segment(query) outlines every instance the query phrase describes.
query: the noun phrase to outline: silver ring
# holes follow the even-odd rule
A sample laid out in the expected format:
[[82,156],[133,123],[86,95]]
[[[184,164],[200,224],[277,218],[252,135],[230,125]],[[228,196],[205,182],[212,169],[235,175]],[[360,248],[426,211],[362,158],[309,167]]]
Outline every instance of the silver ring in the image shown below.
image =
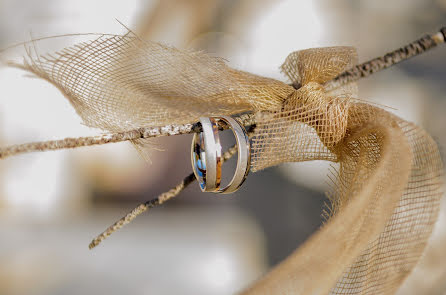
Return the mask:
[[[245,129],[236,120],[229,116],[221,116],[208,118],[204,117],[200,119],[203,131],[199,134],[195,134],[192,142],[191,155],[192,166],[196,177],[202,191],[220,193],[225,194],[235,192],[244,182],[249,172],[250,164],[250,146],[248,137]],[[233,132],[235,136],[237,144],[238,157],[236,170],[234,176],[227,186],[220,188],[221,180],[222,153],[218,129],[217,120],[221,120],[227,124]]]
[[204,117],[200,119],[203,131],[199,134],[194,134],[191,150],[191,158],[193,170],[202,191],[205,192],[212,192],[216,190],[220,187],[221,175],[221,147],[218,132],[218,127],[216,121],[212,118]]

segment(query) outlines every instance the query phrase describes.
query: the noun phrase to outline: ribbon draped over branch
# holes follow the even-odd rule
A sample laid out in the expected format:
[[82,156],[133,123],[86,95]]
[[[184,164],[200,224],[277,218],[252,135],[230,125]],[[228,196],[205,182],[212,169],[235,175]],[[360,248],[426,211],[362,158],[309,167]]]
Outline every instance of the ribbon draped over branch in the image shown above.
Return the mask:
[[424,130],[380,108],[357,101],[356,85],[350,83],[334,90],[325,87],[329,81],[356,62],[356,53],[353,48],[338,47],[306,50],[292,53],[281,68],[292,82],[302,86],[290,95],[278,109],[258,116],[253,143],[253,169],[259,169],[291,161],[326,160],[340,163],[330,194],[332,204],[328,222],[314,235],[277,267],[249,289],[245,294],[394,294],[420,258],[436,220],[442,195],[443,167],[436,143]]
[[[86,125],[114,133],[124,133],[128,130],[144,130],[169,124],[190,124],[183,130],[185,134],[193,130],[193,123],[203,116],[231,115],[249,112],[254,113],[256,126],[252,139],[252,171],[292,161],[326,160],[339,163],[330,196],[332,206],[327,223],[301,247],[263,278],[246,290],[245,294],[393,294],[412,270],[421,256],[437,218],[442,191],[443,167],[436,143],[423,129],[375,106],[360,102],[354,80],[340,74],[350,69],[360,77],[376,71],[376,67],[357,66],[356,49],[349,47],[333,47],[302,50],[290,54],[281,68],[291,84],[232,69],[221,59],[200,52],[184,51],[140,39],[131,33],[121,36],[101,36],[91,41],[75,45],[52,55],[39,56],[29,48],[25,62],[12,64],[54,84],[71,103]],[[415,53],[444,42],[444,30],[429,39],[423,39],[403,48],[398,54],[375,60],[374,66],[386,68],[391,60],[399,63],[401,56],[411,57]],[[151,146],[140,132],[129,138],[144,155]]]

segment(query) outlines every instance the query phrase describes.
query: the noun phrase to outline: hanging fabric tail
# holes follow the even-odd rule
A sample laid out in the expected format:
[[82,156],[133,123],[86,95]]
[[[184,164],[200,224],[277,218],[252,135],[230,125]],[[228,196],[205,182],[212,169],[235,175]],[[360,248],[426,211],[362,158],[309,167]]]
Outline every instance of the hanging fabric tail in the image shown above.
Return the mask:
[[[294,53],[286,60],[285,72],[293,82],[303,85],[276,111],[259,116],[253,147],[253,169],[260,169],[290,161],[329,160],[339,163],[337,182],[333,188],[331,217],[319,231],[264,278],[242,294],[394,294],[420,258],[436,221],[442,195],[443,167],[436,143],[424,130],[377,107],[355,101],[353,86],[329,92],[321,85],[355,60],[355,52],[347,48],[321,48]],[[293,66],[295,72],[289,70]]]

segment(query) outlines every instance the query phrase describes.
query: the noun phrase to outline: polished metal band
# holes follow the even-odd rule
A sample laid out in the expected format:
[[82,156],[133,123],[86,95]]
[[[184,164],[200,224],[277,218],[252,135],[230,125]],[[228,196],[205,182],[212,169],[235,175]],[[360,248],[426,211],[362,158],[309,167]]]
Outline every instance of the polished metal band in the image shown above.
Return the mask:
[[191,158],[193,170],[202,191],[211,192],[215,191],[220,187],[221,175],[221,148],[218,131],[218,127],[216,121],[212,118],[202,117],[200,120],[203,132],[194,134],[191,151]]
[[218,190],[217,192],[222,193],[230,193],[234,192],[239,189],[245,180],[249,172],[250,164],[250,148],[249,139],[246,131],[243,126],[239,124],[236,120],[229,116],[222,116],[218,118],[225,122],[232,130],[234,134],[236,139],[236,143],[238,151],[238,156],[236,170],[234,175],[230,182],[227,186],[223,188]]
[[[245,130],[236,120],[229,116],[221,116],[208,118],[206,117],[200,118],[203,131],[199,134],[195,134],[192,142],[191,155],[192,166],[196,177],[202,191],[220,193],[231,193],[237,190],[243,183],[249,171],[250,163],[250,150],[249,139]],[[222,153],[218,129],[217,120],[223,121],[230,127],[234,134],[237,142],[238,157],[236,170],[232,179],[228,185],[223,188],[220,188],[221,181],[222,161],[221,157]]]

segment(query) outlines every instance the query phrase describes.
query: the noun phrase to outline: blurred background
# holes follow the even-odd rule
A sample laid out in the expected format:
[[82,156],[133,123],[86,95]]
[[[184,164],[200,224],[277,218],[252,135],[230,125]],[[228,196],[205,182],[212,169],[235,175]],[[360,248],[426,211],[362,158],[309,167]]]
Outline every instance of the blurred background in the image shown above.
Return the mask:
[[[138,218],[91,252],[87,247],[90,240],[140,202],[150,199],[174,186],[191,170],[189,156],[191,136],[158,139],[151,163],[145,162],[128,142],[73,150],[21,155],[0,161],[0,294],[231,294],[240,291],[290,254],[322,224],[321,213],[325,202],[326,176],[329,164],[322,162],[292,163],[251,174],[239,192],[228,196],[201,193],[195,183],[176,199]],[[358,48],[361,62],[392,50],[446,25],[446,0],[396,0],[392,1],[340,0],[293,1],[289,0],[177,0],[149,1],[0,0],[0,49],[32,38],[71,33],[125,33],[126,29],[115,20],[120,21],[145,39],[158,41],[177,47],[203,50],[212,55],[224,57],[232,67],[285,81],[278,68],[290,52],[311,47],[352,45]],[[446,94],[446,49],[445,45],[360,82],[360,98],[388,106],[391,111],[426,128],[442,147],[446,146]],[[94,135],[101,132],[86,127],[57,89],[45,81],[33,79],[20,70],[2,67],[0,71],[0,144],[4,146],[32,141]],[[399,294],[446,294],[446,215],[444,204],[439,221],[423,259],[401,289]],[[56,40],[58,48],[71,45],[78,40],[74,37]]]

